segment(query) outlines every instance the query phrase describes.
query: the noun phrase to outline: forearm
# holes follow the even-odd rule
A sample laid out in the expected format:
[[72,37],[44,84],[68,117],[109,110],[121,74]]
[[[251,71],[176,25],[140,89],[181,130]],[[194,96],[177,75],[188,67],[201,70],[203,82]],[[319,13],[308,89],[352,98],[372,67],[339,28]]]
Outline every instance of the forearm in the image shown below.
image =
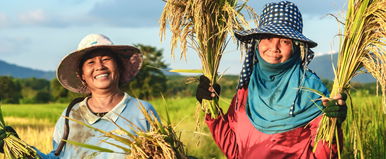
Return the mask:
[[[236,140],[236,136],[231,124],[229,120],[229,115],[233,115],[234,111],[228,111],[228,113],[227,113],[222,116],[217,117],[219,118],[213,119],[211,118],[209,114],[207,114],[205,120],[208,127],[212,135],[215,142],[224,154],[229,158],[237,158],[238,154],[238,146]],[[235,97],[229,109],[233,109],[234,105]]]

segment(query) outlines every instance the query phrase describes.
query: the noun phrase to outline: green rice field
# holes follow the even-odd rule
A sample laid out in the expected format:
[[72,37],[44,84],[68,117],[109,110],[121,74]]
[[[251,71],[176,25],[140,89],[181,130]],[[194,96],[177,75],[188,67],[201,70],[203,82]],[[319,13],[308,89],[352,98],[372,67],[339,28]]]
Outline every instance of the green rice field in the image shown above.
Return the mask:
[[[344,135],[344,146],[342,158],[372,158],[377,159],[386,157],[386,115],[382,113],[381,101],[380,97],[354,97],[353,101],[355,108],[349,110],[347,118],[342,127]],[[188,154],[200,158],[225,158],[212,140],[211,136],[202,119],[203,113],[198,114],[201,118],[199,124],[199,128],[197,128],[196,116],[196,100],[191,96],[186,98],[169,98],[164,101],[163,99],[157,99],[149,101],[155,106],[162,119],[164,116],[167,108],[172,122],[175,126],[175,130],[181,134],[181,138],[186,147]],[[54,125],[57,119],[65,108],[67,104],[41,104],[11,105],[7,104],[2,106],[4,116],[7,123],[15,128],[23,140],[32,145],[47,153],[52,150],[51,139]],[[225,111],[231,99],[221,99],[221,105]],[[361,156],[359,152],[365,156]]]

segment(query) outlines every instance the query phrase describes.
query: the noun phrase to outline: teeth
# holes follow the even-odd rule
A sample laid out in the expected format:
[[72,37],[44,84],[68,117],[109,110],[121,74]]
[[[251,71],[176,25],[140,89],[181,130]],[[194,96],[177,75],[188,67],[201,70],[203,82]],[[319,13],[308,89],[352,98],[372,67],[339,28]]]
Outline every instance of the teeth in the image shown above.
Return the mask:
[[104,77],[107,77],[109,75],[107,74],[100,74],[102,75],[98,75],[94,78],[96,79]]

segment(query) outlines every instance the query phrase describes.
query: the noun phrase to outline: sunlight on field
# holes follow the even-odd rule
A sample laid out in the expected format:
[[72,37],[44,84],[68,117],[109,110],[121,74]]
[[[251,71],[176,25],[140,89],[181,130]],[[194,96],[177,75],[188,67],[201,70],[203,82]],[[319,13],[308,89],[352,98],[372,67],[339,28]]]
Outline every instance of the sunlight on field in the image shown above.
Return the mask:
[[[4,121],[6,121],[8,125],[12,126],[16,131],[21,139],[25,141],[27,143],[37,148],[41,151],[45,153],[52,151],[52,136],[54,128],[54,124],[53,124],[47,119],[22,118],[20,117],[5,117]],[[1,153],[0,158],[3,158],[3,155]]]
[[36,128],[43,127],[53,127],[54,125],[47,119],[40,119],[30,118],[16,117],[10,116],[12,117],[5,117],[4,121],[5,120],[7,124],[7,125],[11,125],[13,127],[19,128],[34,127],[38,127]]
[[[362,150],[365,154],[366,158],[381,158],[386,156],[386,115],[382,113],[380,97],[353,97],[354,112],[349,111],[347,118],[342,127],[345,139],[344,144],[343,158],[355,158],[353,154],[355,147],[352,143],[353,136],[356,132],[354,130],[356,124],[360,139],[362,143]],[[181,135],[181,139],[185,146],[189,155],[199,158],[225,158],[214,142],[202,118],[204,115],[199,109],[198,111],[201,118],[199,123],[200,125],[199,129],[196,129],[196,99],[191,97],[185,98],[167,98],[166,102],[161,99],[156,99],[149,101],[154,106],[161,117],[162,121],[166,121],[166,109],[168,110],[171,121],[175,127],[175,130]],[[2,105],[5,116],[5,122],[15,128],[20,137],[29,144],[36,147],[40,150],[45,153],[52,151],[52,135],[55,122],[65,107],[65,104],[41,104],[37,105]],[[225,112],[229,104],[230,99],[223,99],[220,104]]]
[[[181,133],[181,140],[184,144],[186,148],[189,155],[199,158],[213,158],[220,159],[225,157],[219,149],[214,142],[210,133],[203,120],[204,113],[201,112],[201,110],[197,110],[195,98],[170,98],[165,101],[162,99],[157,99],[150,101],[157,111],[162,119],[162,121],[166,121],[166,108],[167,110],[171,121],[175,127],[175,131]],[[223,106],[228,107],[230,99],[224,99],[221,103]],[[196,111],[198,111],[200,118],[200,122],[196,123]]]
[[49,127],[31,127],[21,128],[15,127],[15,128],[19,135],[21,139],[22,139],[29,144],[34,146],[40,150],[42,152],[47,153],[51,151],[52,151],[52,136],[54,128],[53,126]]

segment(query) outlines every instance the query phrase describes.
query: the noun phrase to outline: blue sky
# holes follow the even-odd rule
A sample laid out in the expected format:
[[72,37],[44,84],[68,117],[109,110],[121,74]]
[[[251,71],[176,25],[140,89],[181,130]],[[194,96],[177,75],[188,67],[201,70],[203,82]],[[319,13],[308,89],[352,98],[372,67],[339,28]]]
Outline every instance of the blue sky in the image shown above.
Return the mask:
[[[195,52],[189,51],[188,56],[186,61],[178,58],[173,59],[170,53],[169,38],[161,42],[159,36],[159,26],[158,21],[164,5],[163,0],[49,0],[36,0],[32,1],[28,0],[4,0],[0,2],[0,59],[7,62],[36,69],[54,71],[61,59],[67,54],[75,50],[81,38],[90,33],[101,33],[107,35],[116,44],[142,44],[154,46],[164,50],[164,57],[165,61],[173,69],[200,69],[199,60]],[[332,13],[342,17],[344,9],[347,1],[341,0],[291,0],[297,4],[303,15],[303,34],[319,44],[314,50],[317,55],[325,54],[331,52],[336,52],[339,42],[335,35],[338,34],[338,25],[334,18],[325,15]],[[229,44],[220,66],[221,73],[225,70],[229,74],[238,74],[241,68],[242,59],[241,54],[235,44]],[[251,0],[247,3],[255,9],[259,15],[265,3],[270,2],[269,0]]]

